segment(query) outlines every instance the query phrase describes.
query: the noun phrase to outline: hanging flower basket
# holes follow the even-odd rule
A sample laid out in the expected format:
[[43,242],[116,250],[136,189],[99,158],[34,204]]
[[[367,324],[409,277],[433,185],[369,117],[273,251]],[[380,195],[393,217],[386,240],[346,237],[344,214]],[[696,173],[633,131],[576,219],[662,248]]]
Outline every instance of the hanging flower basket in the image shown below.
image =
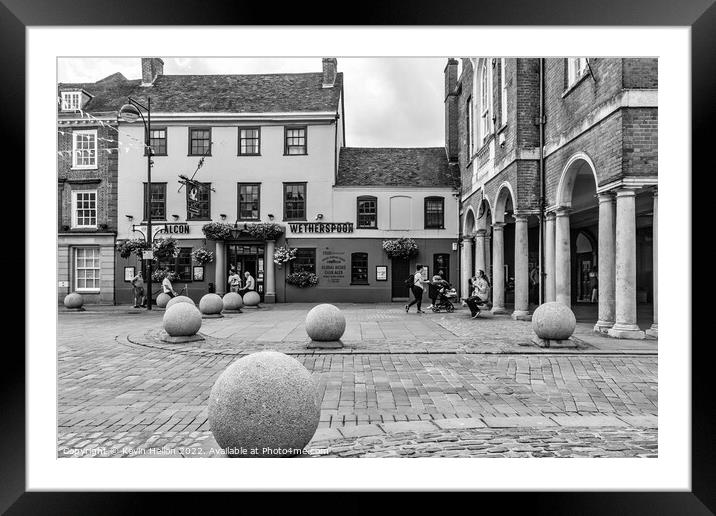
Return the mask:
[[316,274],[309,272],[301,271],[292,273],[286,276],[286,282],[290,285],[300,288],[305,288],[312,287],[318,284],[318,278]]
[[388,240],[383,241],[382,246],[386,253],[390,258],[409,259],[417,255],[419,251],[418,246],[414,239],[410,238],[398,238],[400,239]]
[[142,255],[142,251],[149,249],[149,246],[144,239],[129,239],[127,240],[122,240],[117,242],[116,246],[116,250],[122,258],[129,258],[133,253],[140,259]]
[[214,261],[214,253],[210,251],[203,247],[194,250],[191,254],[194,262],[201,266],[203,266]]
[[274,253],[274,257],[273,262],[280,266],[279,267],[283,264],[295,259],[297,253],[297,249],[285,246],[280,246],[275,249]]
[[258,240],[277,240],[284,232],[284,227],[276,223],[255,223],[246,225],[246,232],[252,237]]
[[156,240],[153,245],[154,258],[159,261],[169,261],[177,257],[179,251],[177,247],[177,243],[176,239],[170,237]]
[[231,232],[233,228],[233,225],[226,223],[214,222],[206,224],[202,227],[203,234],[209,239],[222,241],[227,240],[231,238]]

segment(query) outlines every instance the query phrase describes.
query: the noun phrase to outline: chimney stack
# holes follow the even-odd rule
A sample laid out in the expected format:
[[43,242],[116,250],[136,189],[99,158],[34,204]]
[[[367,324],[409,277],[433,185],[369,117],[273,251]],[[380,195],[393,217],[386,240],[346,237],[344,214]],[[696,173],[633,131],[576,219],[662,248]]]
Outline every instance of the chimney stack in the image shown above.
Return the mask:
[[323,78],[323,87],[326,88],[332,87],[334,86],[337,73],[337,58],[322,58]]
[[151,86],[159,75],[163,75],[163,69],[164,63],[162,59],[154,57],[156,58],[141,58],[142,72],[142,86]]
[[445,146],[447,155],[449,162],[456,162],[458,159],[458,108],[456,86],[457,88],[457,81],[458,61],[450,57],[444,70],[445,84]]

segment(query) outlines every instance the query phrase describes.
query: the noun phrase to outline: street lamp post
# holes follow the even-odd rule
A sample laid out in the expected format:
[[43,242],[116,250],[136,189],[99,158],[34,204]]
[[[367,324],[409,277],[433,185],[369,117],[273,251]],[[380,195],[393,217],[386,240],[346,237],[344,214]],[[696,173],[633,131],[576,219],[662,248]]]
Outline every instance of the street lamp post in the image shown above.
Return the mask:
[[[153,242],[152,235],[151,189],[151,181],[152,151],[150,143],[151,111],[151,98],[147,96],[147,104],[146,106],[128,96],[128,103],[120,107],[119,116],[125,122],[132,123],[141,118],[145,129],[145,150],[147,157],[147,191],[145,195],[145,206],[147,221],[147,235],[146,237],[150,250]],[[151,260],[144,260],[146,272],[147,298],[147,310],[151,310],[152,304],[152,291]],[[142,113],[142,109],[147,112],[146,120]]]

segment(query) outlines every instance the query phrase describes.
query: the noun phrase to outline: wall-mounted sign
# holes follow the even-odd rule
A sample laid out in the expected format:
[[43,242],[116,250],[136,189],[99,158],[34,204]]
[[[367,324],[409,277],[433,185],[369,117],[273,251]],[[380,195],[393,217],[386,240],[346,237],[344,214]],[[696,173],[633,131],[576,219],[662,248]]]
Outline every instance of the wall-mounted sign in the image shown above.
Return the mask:
[[147,260],[151,260],[154,258],[154,254],[152,250],[144,250],[146,251],[142,251],[142,259]]
[[320,223],[299,222],[295,223],[289,223],[289,227],[293,233],[352,233],[354,229],[354,224],[350,222],[340,223]]
[[164,224],[164,232],[171,234],[190,234],[190,226],[186,223],[175,223],[173,224]]
[[69,281],[59,281],[58,283],[58,287],[62,288],[63,287],[69,287]]
[[204,267],[202,266],[193,266],[193,280],[196,281],[204,281]]
[[133,266],[128,266],[124,267],[124,281],[127,282],[131,282],[135,275],[135,267]]
[[345,251],[333,251],[328,249],[322,250],[322,255],[320,259],[320,268],[319,273],[322,279],[327,283],[333,284],[340,283],[345,279],[346,265]]
[[376,266],[376,280],[379,281],[387,281],[387,266]]

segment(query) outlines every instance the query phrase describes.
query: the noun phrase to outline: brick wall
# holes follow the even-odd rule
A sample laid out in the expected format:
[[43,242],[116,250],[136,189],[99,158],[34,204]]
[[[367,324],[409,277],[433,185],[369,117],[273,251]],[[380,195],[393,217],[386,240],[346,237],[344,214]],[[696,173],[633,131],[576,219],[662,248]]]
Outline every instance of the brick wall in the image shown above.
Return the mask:
[[623,134],[622,145],[622,169],[625,175],[638,176],[650,176],[657,175],[658,159],[658,111],[653,108],[632,108],[622,110],[622,130]]
[[654,58],[629,58],[622,61],[622,66],[623,84],[624,88],[641,89],[654,89],[658,88],[658,59]]
[[[58,232],[68,231],[62,228],[71,225],[71,202],[73,190],[97,190],[97,224],[107,224],[107,229],[89,230],[75,230],[84,233],[90,231],[117,232],[117,205],[118,155],[116,137],[116,131],[100,126],[73,126],[73,129],[62,124],[58,130],[65,134],[58,133],[58,151],[63,151],[62,156],[58,155],[58,198],[59,202],[58,225]],[[72,169],[72,156],[68,152],[72,152],[72,130],[97,130],[98,143],[97,169]]]

